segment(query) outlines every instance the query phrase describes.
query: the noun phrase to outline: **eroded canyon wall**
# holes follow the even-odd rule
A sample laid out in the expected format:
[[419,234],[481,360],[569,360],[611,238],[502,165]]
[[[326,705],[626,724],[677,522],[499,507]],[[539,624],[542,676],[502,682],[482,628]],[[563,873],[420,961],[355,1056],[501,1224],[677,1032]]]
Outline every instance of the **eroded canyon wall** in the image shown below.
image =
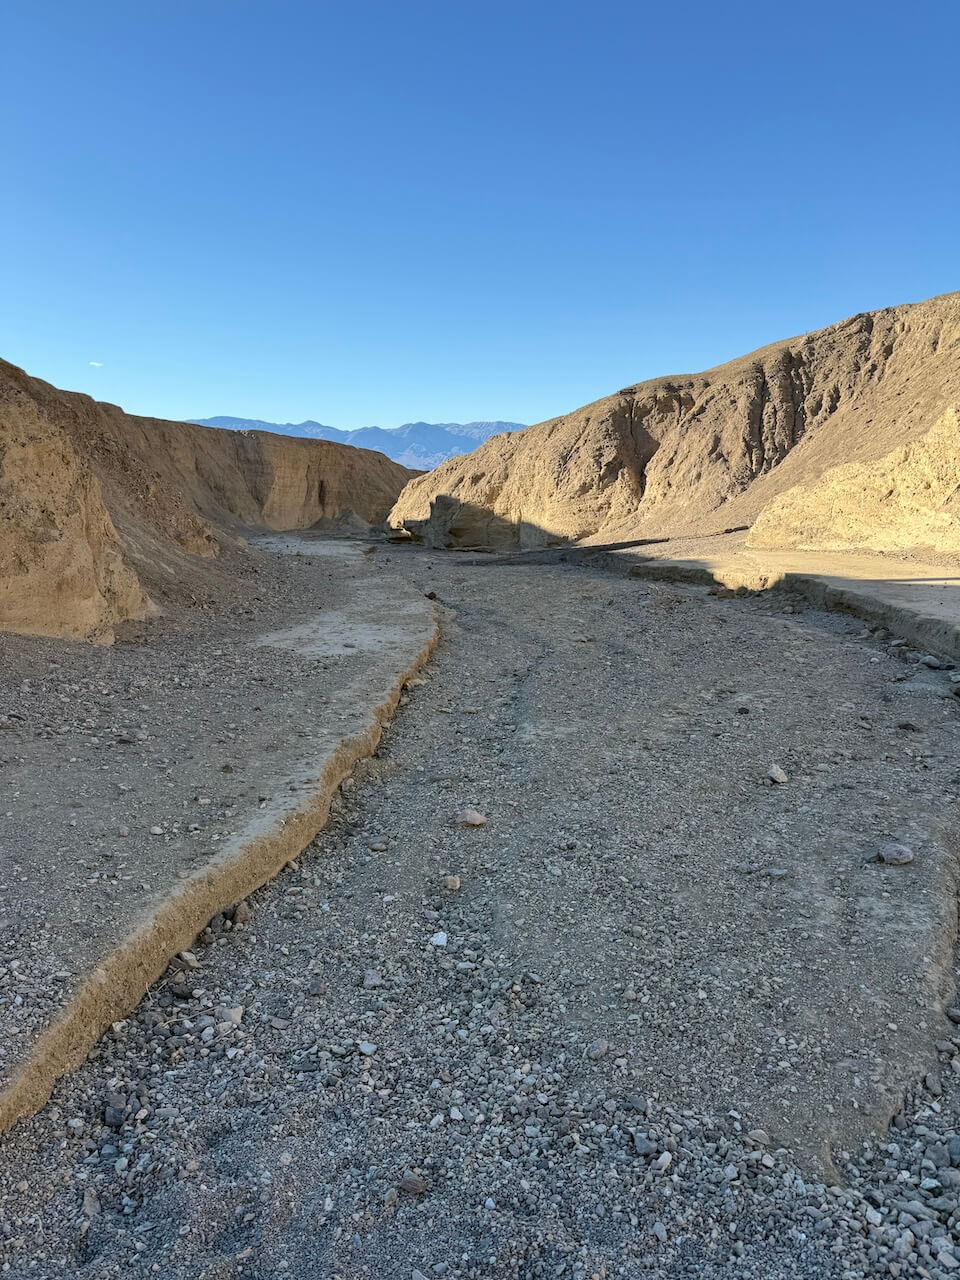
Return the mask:
[[960,403],[960,293],[856,316],[822,330],[773,345],[700,374],[655,379],[632,386],[563,417],[487,441],[482,447],[408,483],[391,513],[390,524],[442,545],[536,546],[564,540],[613,541],[634,538],[710,533],[752,523],[765,505],[792,486],[813,484],[833,466],[872,463],[927,434],[946,411]]
[[377,453],[323,441],[293,439],[260,432],[242,433],[129,415],[118,407],[58,389],[0,361],[0,630],[109,640],[117,623],[150,613],[155,598],[200,597],[217,589],[215,562],[224,547],[236,547],[235,533],[247,528],[298,529],[322,524],[357,527],[381,524],[405,482],[415,474]]

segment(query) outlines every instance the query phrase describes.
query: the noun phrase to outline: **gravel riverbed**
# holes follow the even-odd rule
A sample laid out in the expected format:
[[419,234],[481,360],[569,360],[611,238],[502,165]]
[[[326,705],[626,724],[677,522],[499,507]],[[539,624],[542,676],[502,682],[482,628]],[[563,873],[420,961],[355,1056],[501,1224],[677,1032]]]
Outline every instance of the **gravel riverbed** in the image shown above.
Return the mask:
[[[556,564],[506,566],[381,547],[372,560],[406,574],[444,608],[444,641],[385,736],[379,754],[346,783],[330,823],[297,863],[206,932],[37,1114],[0,1140],[0,1269],[13,1276],[297,1277],[336,1280],[509,1277],[947,1277],[960,1267],[960,1030],[942,1010],[953,1002],[959,709],[947,668],[846,616],[818,613],[787,597],[724,599],[697,588],[624,579]],[[876,860],[891,841],[915,855],[902,866]]]

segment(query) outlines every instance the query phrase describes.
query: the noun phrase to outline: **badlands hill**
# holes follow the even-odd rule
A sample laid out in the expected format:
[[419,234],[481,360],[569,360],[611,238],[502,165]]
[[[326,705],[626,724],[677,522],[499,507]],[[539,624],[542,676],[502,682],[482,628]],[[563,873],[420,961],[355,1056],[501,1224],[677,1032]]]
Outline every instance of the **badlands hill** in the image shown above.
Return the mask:
[[242,553],[236,533],[246,528],[291,529],[317,526],[364,527],[381,524],[411,472],[380,454],[324,441],[293,439],[262,432],[233,432],[128,415],[116,406],[59,390],[0,360],[0,629],[29,633],[111,639],[115,623],[144,616],[168,602],[214,599],[228,585],[231,572],[217,561]]
[[324,439],[378,451],[404,466],[418,470],[428,470],[451,458],[461,455],[477,447],[493,434],[522,430],[524,424],[502,421],[478,421],[467,423],[428,423],[421,421],[407,423],[395,428],[368,427],[351,430],[340,429],[309,420],[295,424],[279,424],[264,421],[220,416],[211,418],[188,420],[203,425],[238,430],[260,430],[313,439]]
[[817,332],[783,341],[703,373],[654,379],[624,389],[563,417],[546,421],[517,434],[494,436],[478,449],[408,483],[390,515],[390,524],[438,546],[537,546],[569,540],[608,542],[637,538],[710,534],[749,525],[754,545],[802,548],[865,548],[960,553],[960,426],[960,294],[954,294],[856,316]]

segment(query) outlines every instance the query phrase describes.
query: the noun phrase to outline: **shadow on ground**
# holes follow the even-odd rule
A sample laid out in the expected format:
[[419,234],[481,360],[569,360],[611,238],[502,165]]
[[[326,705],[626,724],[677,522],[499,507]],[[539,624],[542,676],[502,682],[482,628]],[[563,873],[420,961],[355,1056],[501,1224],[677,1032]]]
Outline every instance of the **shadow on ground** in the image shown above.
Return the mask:
[[476,504],[462,502],[452,494],[441,494],[432,501],[428,519],[408,522],[394,536],[432,549],[473,552],[487,565],[571,563],[641,577],[706,585],[720,592],[753,593],[776,589],[799,592],[820,607],[844,610],[891,629],[922,648],[960,661],[960,567],[868,552],[751,549],[746,543],[747,526],[732,527],[707,536],[649,537],[591,545],[561,536],[527,519],[510,520]]

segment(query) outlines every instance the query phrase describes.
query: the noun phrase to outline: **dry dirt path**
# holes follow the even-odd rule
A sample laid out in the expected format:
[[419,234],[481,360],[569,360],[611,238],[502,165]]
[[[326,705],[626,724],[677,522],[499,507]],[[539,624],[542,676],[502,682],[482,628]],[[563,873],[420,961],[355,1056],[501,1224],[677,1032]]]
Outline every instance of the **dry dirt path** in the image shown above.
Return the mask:
[[[960,711],[946,673],[853,620],[784,601],[716,599],[700,588],[647,583],[560,565],[499,565],[383,548],[372,559],[436,595],[445,611],[444,639],[424,678],[304,859],[251,899],[249,921],[228,931],[213,920],[191,967],[175,966],[35,1117],[8,1134],[0,1147],[0,1263],[10,1275],[335,1278],[679,1276],[947,1276],[960,1264],[960,1111],[951,1064],[960,1045],[941,1009],[952,996]],[[912,863],[889,867],[872,859],[891,840],[911,847]],[[457,823],[464,805],[487,815],[482,828]]]

